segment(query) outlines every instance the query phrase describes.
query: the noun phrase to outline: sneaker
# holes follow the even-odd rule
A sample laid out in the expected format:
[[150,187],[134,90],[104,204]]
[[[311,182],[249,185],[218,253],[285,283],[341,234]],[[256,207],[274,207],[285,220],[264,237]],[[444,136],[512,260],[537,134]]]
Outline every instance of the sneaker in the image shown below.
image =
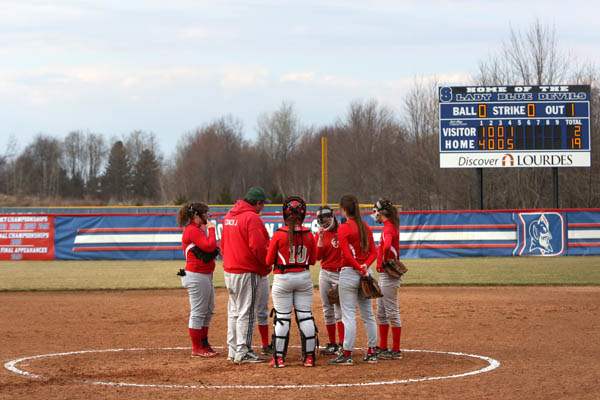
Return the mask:
[[314,356],[309,354],[306,357],[303,364],[306,367],[314,367],[315,365],[315,361]]
[[261,353],[261,355],[269,356],[273,354],[274,352],[273,344],[272,343],[266,346],[262,346]]
[[321,349],[320,354],[323,355],[336,355],[338,351],[339,347],[337,344],[333,343],[328,343],[324,349]]
[[363,361],[373,364],[378,362],[378,358],[377,354],[373,351],[374,352],[369,352],[364,356]]
[[261,358],[253,352],[249,351],[242,356],[241,357],[236,355],[235,360],[234,358],[234,363],[238,364],[251,363],[260,363],[265,362],[265,360]]
[[201,348],[191,352],[191,357],[200,357],[207,358],[214,357],[218,355],[218,353],[213,350],[209,347],[210,348]]
[[402,359],[403,355],[401,351],[386,350],[378,355],[379,358],[386,360],[393,360]]
[[353,361],[351,356],[344,356],[343,353],[342,353],[335,358],[330,360],[328,363],[330,365],[353,365]]
[[270,362],[270,366],[274,368],[284,368],[285,366],[284,362],[283,357],[279,356],[273,356]]
[[380,354],[387,352],[389,350],[386,348],[381,348],[377,346],[376,348],[375,346],[375,353],[379,358]]

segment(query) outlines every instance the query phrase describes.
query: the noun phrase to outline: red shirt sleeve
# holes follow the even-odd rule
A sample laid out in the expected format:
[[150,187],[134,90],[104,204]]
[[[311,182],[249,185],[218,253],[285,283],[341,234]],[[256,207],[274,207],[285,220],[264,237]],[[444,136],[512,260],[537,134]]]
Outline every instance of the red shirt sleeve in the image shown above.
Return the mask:
[[354,268],[361,271],[361,267],[356,260],[350,248],[348,238],[349,231],[350,227],[346,224],[341,224],[338,230],[338,237],[340,248],[342,252],[344,260],[348,263]]
[[316,261],[317,256],[316,253],[316,242],[314,237],[312,233],[308,232],[309,243],[308,248],[309,255],[308,258],[308,265],[314,265]]
[[248,243],[250,251],[258,261],[262,264],[266,261],[267,251],[269,245],[268,234],[263,224],[257,214],[257,218],[253,218],[249,220],[248,225]]
[[381,267],[381,266],[392,246],[393,235],[395,234],[394,229],[390,229],[390,228],[384,225],[382,236],[382,240],[379,245],[378,249],[377,260],[377,268]]
[[278,232],[275,232],[273,236],[270,241],[267,253],[266,259],[266,263],[268,267],[274,266],[276,259],[279,245],[278,240],[279,242],[279,237]]
[[364,263],[368,267],[374,262],[377,257],[377,252],[373,237],[372,231],[367,226],[367,231],[369,246],[369,255],[367,259],[366,259]]
[[208,237],[202,228],[198,227],[191,231],[190,239],[193,244],[198,247],[203,251],[207,253],[210,253],[216,250],[217,245],[216,240],[215,228],[208,228]]
[[316,253],[315,251],[316,260],[322,260],[324,256],[324,250],[325,250],[324,246],[324,242],[323,240],[323,245],[319,247],[318,244],[319,239],[320,235],[321,234],[317,233],[315,235],[315,247]]

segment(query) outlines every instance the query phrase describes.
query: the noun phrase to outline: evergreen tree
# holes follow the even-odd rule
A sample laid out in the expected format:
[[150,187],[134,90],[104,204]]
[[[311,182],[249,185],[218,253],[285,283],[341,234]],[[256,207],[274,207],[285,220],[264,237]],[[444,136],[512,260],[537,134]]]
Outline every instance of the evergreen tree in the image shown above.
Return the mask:
[[154,152],[150,149],[144,149],[141,153],[134,167],[133,176],[133,187],[136,198],[144,200],[157,200],[160,193],[160,165]]
[[131,192],[131,167],[123,141],[116,141],[113,145],[110,151],[108,162],[105,172],[102,178],[102,194],[105,199],[114,199],[118,201],[128,200]]

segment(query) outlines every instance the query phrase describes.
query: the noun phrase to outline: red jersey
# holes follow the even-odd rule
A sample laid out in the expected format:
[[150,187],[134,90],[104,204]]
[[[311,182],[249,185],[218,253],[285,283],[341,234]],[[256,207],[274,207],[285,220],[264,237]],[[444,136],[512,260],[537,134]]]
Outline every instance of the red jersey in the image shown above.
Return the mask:
[[208,262],[198,259],[190,249],[195,246],[200,248],[203,252],[210,253],[214,252],[217,247],[216,236],[214,227],[208,229],[208,235],[201,226],[191,222],[185,228],[182,237],[182,247],[186,261],[185,270],[198,273],[212,273],[215,268],[215,263],[214,259]]
[[360,244],[360,239],[358,227],[355,221],[348,219],[345,223],[341,224],[338,229],[338,237],[344,261],[344,266],[350,266],[360,271],[362,264],[366,264],[368,268],[375,260],[377,255],[372,232],[369,226],[365,223],[364,223],[369,245],[367,252],[362,252]]
[[265,263],[265,259],[269,242],[268,234],[260,217],[253,206],[243,200],[238,200],[232,209],[228,212],[223,221],[223,227],[221,243],[221,249],[223,256],[223,267],[225,272],[238,274],[245,273],[256,273],[264,276],[269,273],[269,268]]
[[[267,265],[276,265],[272,272],[275,274],[291,272],[301,272],[308,268],[309,265],[313,265],[316,260],[315,241],[313,236],[309,229],[301,226],[296,228],[295,232],[293,245],[291,251],[290,250],[288,235],[288,227],[284,226],[276,231],[271,239],[268,250],[266,261]],[[284,271],[276,267],[279,265],[286,266]]]
[[377,269],[379,272],[383,272],[382,265],[383,261],[394,259],[398,259],[400,254],[399,249],[399,231],[391,221],[388,220],[384,222],[380,243],[378,247],[377,262]]
[[[338,272],[343,265],[343,258],[339,243],[337,230],[335,231],[327,231],[328,230],[316,234],[315,240],[317,244],[316,251],[316,259],[321,261],[321,268],[329,271]],[[318,243],[320,235],[322,235],[323,246],[319,247]]]

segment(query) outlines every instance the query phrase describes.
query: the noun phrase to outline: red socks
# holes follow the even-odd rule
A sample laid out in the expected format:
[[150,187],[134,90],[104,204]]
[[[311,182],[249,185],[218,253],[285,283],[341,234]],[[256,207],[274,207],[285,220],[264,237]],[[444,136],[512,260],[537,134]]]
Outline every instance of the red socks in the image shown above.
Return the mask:
[[392,327],[392,331],[393,345],[392,350],[398,352],[400,349],[401,331],[402,327]]
[[[336,324],[338,333],[339,341],[340,344],[343,344],[345,331],[343,322],[339,321]],[[331,343],[335,343],[335,339],[334,341]]]
[[[388,348],[387,346],[388,340],[389,324],[380,324],[379,327],[379,348],[384,350]],[[393,330],[395,328],[392,328],[392,332]]]
[[203,347],[203,342],[204,340],[207,336],[207,328],[196,329],[192,328],[188,328],[188,332],[191,339],[192,345],[192,352],[196,352],[201,350]]
[[265,347],[269,345],[269,338],[268,334],[269,328],[268,330],[268,325],[258,325],[258,329],[261,336],[261,341],[262,347]]
[[351,357],[352,355],[352,351],[344,350],[343,353],[344,357]]
[[336,344],[336,324],[327,324],[326,327],[328,335],[328,343]]

